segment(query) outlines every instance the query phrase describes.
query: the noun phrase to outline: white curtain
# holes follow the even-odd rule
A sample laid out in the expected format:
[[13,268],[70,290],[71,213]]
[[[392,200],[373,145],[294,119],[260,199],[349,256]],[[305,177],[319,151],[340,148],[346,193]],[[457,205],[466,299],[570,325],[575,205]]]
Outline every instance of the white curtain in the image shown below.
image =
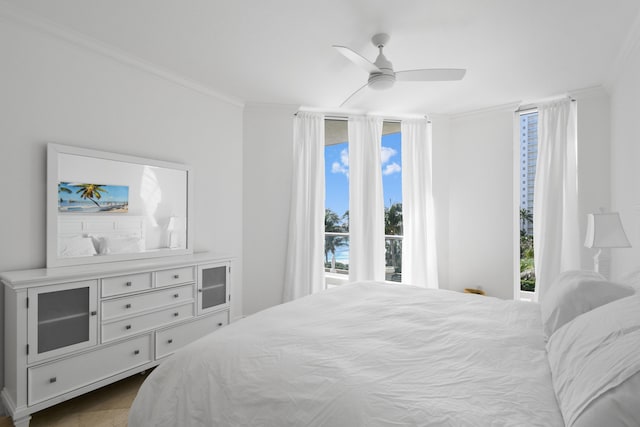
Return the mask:
[[293,170],[289,224],[288,246],[283,299],[289,301],[324,289],[324,199],[325,193],[324,172],[324,155],[325,133],[324,115],[300,111],[294,119],[293,146]]
[[402,120],[401,126],[403,225],[402,262],[402,275],[404,283],[431,288],[438,288],[438,277],[435,238],[435,222],[432,189],[432,139],[431,124],[424,118],[414,120]]
[[381,281],[385,279],[384,205],[383,200],[381,162],[381,144],[383,120],[379,118],[367,117],[355,117],[348,120],[349,152],[349,178],[350,182],[349,213],[350,252],[349,273],[349,281],[374,280]]
[[536,282],[536,292],[535,299],[541,301],[556,277],[563,271],[580,269],[580,245],[578,209],[577,156],[577,104],[567,99],[538,106],[538,154],[534,193],[534,251]]

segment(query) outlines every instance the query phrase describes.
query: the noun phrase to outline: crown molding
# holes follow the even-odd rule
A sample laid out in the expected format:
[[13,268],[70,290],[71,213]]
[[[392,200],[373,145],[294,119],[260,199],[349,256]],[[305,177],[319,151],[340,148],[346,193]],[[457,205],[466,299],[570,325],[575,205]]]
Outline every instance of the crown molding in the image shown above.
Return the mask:
[[604,81],[604,87],[610,92],[622,72],[629,63],[633,57],[633,54],[637,52],[640,47],[640,13],[639,11],[617,56],[612,65]]
[[245,111],[250,110],[261,110],[265,109],[276,110],[283,110],[287,111],[292,110],[294,113],[300,109],[300,105],[294,104],[271,103],[251,102],[247,102],[244,106]]
[[443,117],[447,116],[454,120],[479,115],[497,112],[514,112],[524,106],[528,106],[535,107],[536,104],[566,97],[569,97],[578,100],[610,95],[605,87],[601,86],[595,86],[593,87],[585,88],[567,91],[566,93],[546,98],[508,103],[495,106],[490,106],[485,108],[450,114],[451,115],[443,114]]
[[501,112],[515,112],[521,104],[520,102],[513,102],[494,106],[492,106],[464,112],[455,113],[449,115],[452,120],[455,120],[474,116],[492,113]]
[[244,108],[245,103],[242,99],[222,93],[212,89],[201,83],[180,76],[166,69],[132,54],[67,27],[35,15],[24,9],[0,0],[0,18],[4,18],[20,25],[66,42],[89,51],[106,57],[154,75],[175,84],[230,104],[237,107]]
[[604,96],[608,96],[609,92],[605,86],[594,86],[592,87],[586,88],[569,91],[568,94],[571,97],[577,100],[592,98]]

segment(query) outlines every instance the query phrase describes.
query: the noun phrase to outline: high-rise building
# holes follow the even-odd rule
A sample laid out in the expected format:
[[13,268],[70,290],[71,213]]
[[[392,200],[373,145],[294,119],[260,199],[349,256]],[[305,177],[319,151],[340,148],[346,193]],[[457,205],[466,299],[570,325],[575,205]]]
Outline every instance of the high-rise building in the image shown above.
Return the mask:
[[[538,112],[532,112],[520,115],[520,199],[520,208],[533,213],[534,188],[538,149],[538,139],[537,132]],[[527,225],[527,230],[528,234],[532,234],[533,230],[533,225],[530,221]]]

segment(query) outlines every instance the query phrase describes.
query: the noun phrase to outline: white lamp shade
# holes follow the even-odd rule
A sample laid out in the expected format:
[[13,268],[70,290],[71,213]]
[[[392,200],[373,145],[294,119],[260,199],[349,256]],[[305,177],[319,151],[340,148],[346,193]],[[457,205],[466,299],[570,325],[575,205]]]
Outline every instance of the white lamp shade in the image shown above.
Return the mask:
[[619,248],[632,247],[624,231],[619,214],[615,212],[613,213],[595,213],[587,215],[587,231],[584,246],[591,248]]
[[167,228],[168,231],[173,231],[177,229],[177,221],[176,217],[172,217],[174,216],[170,217]]

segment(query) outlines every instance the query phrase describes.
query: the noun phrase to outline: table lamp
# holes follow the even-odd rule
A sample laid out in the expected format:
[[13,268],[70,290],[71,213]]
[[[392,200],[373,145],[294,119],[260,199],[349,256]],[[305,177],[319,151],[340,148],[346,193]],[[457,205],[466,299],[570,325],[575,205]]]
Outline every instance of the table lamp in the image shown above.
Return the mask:
[[599,257],[603,248],[627,248],[631,246],[623,228],[619,214],[616,211],[611,213],[592,213],[587,215],[587,231],[584,246],[590,248],[594,248],[598,249],[594,257],[594,271],[599,273]]

